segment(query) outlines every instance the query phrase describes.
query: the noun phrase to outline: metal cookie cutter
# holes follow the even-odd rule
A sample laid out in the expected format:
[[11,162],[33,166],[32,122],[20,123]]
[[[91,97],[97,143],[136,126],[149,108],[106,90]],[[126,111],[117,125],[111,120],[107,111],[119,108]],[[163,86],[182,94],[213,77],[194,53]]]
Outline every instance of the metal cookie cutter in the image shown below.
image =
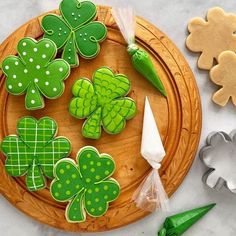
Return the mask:
[[207,145],[200,150],[200,157],[203,162],[209,169],[204,175],[202,179],[205,184],[211,188],[216,190],[220,190],[224,186],[229,189],[232,193],[236,193],[236,129],[229,134],[222,132],[213,132],[208,136],[206,141]]

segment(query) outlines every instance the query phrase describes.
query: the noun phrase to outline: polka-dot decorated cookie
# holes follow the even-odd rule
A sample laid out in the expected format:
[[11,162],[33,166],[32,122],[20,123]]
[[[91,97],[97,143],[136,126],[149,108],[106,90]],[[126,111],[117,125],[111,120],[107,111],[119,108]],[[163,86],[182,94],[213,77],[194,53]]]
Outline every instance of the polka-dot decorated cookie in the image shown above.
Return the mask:
[[44,176],[53,179],[53,168],[56,162],[60,159],[68,156],[71,150],[71,145],[69,140],[63,137],[59,137],[55,138],[57,130],[57,125],[55,121],[48,117],[44,117],[39,120],[37,120],[32,117],[23,117],[18,121],[17,130],[18,135],[11,135],[4,138],[1,145],[1,150],[7,158],[5,164],[5,168],[9,175],[16,177],[26,175],[26,185],[29,191],[34,191],[45,188],[46,184]]
[[53,197],[56,201],[63,202],[70,201],[66,209],[66,218],[70,223],[82,222],[86,220],[86,212],[93,217],[99,217],[105,214],[108,209],[108,204],[118,198],[120,191],[120,187],[117,181],[109,177],[115,172],[115,164],[111,156],[107,154],[99,154],[97,150],[94,147],[86,146],[79,151],[77,155],[77,164],[71,159],[66,158],[57,162],[54,169],[54,173],[55,179],[52,181],[50,190]]
[[60,5],[60,10],[61,16],[50,14],[45,16],[42,21],[42,28],[45,33],[44,37],[53,40],[59,49],[62,49],[62,58],[68,62],[73,68],[79,65],[79,61],[77,53],[83,57],[87,59],[96,57],[100,50],[100,46],[99,43],[105,39],[107,34],[106,26],[102,23],[97,21],[92,21],[96,16],[96,7],[93,3],[89,1],[69,0],[63,0]]
[[79,119],[87,118],[83,126],[82,131],[83,137],[94,139],[99,139],[101,135],[101,124],[105,131],[110,134],[118,134],[125,128],[126,120],[133,118],[136,114],[136,103],[130,97],[124,97],[130,92],[130,82],[126,76],[121,74],[114,74],[110,68],[102,67],[95,71],[91,82],[87,79],[84,78],[77,80],[73,86],[72,91],[74,97],[71,101],[69,107],[69,111],[71,115]]
[[68,63],[62,59],[58,59],[54,60],[57,52],[56,46],[50,39],[42,39],[38,41],[31,38],[24,38],[19,41],[17,48],[18,56],[9,56],[2,62],[2,69],[7,78],[6,81],[6,88],[9,93],[16,95],[26,94],[25,99],[25,107],[30,110],[36,110],[44,107],[44,100],[42,95],[49,99],[55,99],[62,95],[64,91],[64,80],[70,75],[70,67]]

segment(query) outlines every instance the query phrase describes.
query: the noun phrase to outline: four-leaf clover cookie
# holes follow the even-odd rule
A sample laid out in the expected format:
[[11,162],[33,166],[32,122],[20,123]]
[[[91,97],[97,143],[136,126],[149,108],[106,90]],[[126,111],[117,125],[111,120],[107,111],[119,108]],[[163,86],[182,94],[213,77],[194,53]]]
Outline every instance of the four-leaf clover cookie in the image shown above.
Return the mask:
[[91,81],[85,78],[77,80],[73,86],[72,91],[74,97],[71,101],[69,107],[69,111],[71,115],[79,119],[87,118],[83,125],[82,131],[83,137],[94,139],[99,139],[101,135],[101,125],[108,134],[119,134],[125,127],[126,121],[134,117],[136,113],[136,103],[130,98],[125,96],[130,92],[130,82],[126,76],[121,74],[114,74],[110,68],[102,67],[96,70]]
[[198,62],[198,67],[202,69],[211,69],[214,63],[214,59],[218,60],[218,57],[222,52],[227,50],[236,51],[236,37],[235,33],[236,29],[236,15],[234,14],[225,13],[224,10],[218,7],[214,7],[208,11],[207,15],[207,19],[197,18],[192,19],[188,25],[188,27],[190,34],[186,40],[186,44],[189,49],[194,52],[201,52]]
[[68,139],[61,137],[55,138],[57,130],[57,125],[55,121],[48,117],[44,117],[39,120],[37,120],[32,117],[23,117],[18,121],[17,128],[17,135],[10,135],[4,138],[1,145],[2,151],[7,158],[5,162],[5,168],[9,175],[16,177],[26,175],[26,185],[29,191],[35,191],[46,187],[46,182],[44,176],[53,179],[53,168],[57,161],[68,156],[71,150],[71,145]]
[[42,39],[38,41],[31,38],[24,38],[19,41],[17,48],[18,56],[9,56],[5,58],[2,64],[2,69],[6,77],[6,88],[9,93],[16,95],[26,94],[25,99],[25,107],[30,110],[40,109],[44,107],[44,101],[43,96],[49,99],[55,99],[62,95],[64,91],[64,80],[70,75],[70,66],[64,59],[58,59],[54,60],[57,52],[56,46],[50,39]]
[[68,62],[73,68],[79,65],[79,59],[77,53],[84,58],[89,59],[96,57],[100,50],[100,47],[99,43],[105,39],[107,34],[107,30],[105,25],[101,22],[93,21],[96,16],[96,7],[93,3],[89,1],[71,0],[63,0],[60,5],[60,10],[61,16],[53,14],[46,15],[43,19],[41,25],[44,32],[45,32],[44,37],[52,40],[57,46],[57,48],[62,50],[62,58]]
[[115,164],[111,156],[107,154],[99,154],[97,150],[93,147],[88,146],[81,149],[77,155],[77,164],[71,159],[66,158],[57,162],[54,171],[55,179],[52,181],[50,190],[53,197],[56,201],[63,202],[69,201],[66,210],[66,218],[70,223],[82,222],[86,220],[86,212],[93,217],[99,217],[105,214],[108,209],[109,203],[117,199],[120,192],[120,187],[117,181],[109,177],[115,172]]

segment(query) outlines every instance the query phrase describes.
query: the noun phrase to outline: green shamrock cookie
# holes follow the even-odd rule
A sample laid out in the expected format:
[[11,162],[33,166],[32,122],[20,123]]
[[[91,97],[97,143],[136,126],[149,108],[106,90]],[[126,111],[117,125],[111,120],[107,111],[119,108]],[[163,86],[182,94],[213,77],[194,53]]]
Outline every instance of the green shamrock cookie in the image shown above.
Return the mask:
[[125,75],[119,74],[115,75],[112,70],[106,67],[102,67],[95,71],[91,82],[87,79],[84,78],[77,80],[73,86],[72,91],[74,97],[71,101],[69,107],[69,111],[71,115],[79,119],[89,118],[84,123],[82,130],[83,137],[94,139],[99,139],[101,135],[101,124],[107,133],[114,134],[120,133],[125,127],[126,121],[134,117],[136,113],[136,104],[131,98],[125,97],[130,92],[130,82]]
[[26,174],[26,185],[29,191],[34,191],[45,188],[46,186],[44,175],[49,178],[53,179],[53,168],[56,162],[60,159],[68,156],[71,150],[71,145],[68,139],[61,137],[55,138],[57,131],[57,125],[55,121],[48,117],[44,117],[38,120],[32,117],[23,117],[18,121],[17,130],[18,135],[12,135],[5,137],[1,145],[2,151],[7,157],[5,164],[6,171],[12,176],[17,177],[22,176]]
[[69,0],[63,0],[60,5],[60,10],[61,16],[53,14],[46,15],[43,19],[41,24],[42,28],[45,33],[44,37],[52,40],[56,44],[58,49],[63,49],[62,58],[65,60],[73,67],[79,66],[79,61],[77,53],[83,57],[87,59],[96,57],[100,50],[100,46],[99,43],[105,39],[107,34],[107,30],[105,25],[101,22],[93,21],[96,16],[96,7],[93,3],[89,1]]
[[99,217],[105,214],[108,209],[108,204],[118,198],[120,191],[120,187],[117,181],[109,177],[115,172],[115,164],[111,156],[107,154],[99,154],[97,150],[93,147],[88,146],[81,149],[77,155],[77,164],[72,160],[67,158],[57,162],[54,169],[54,173],[55,179],[52,181],[50,190],[54,199],[60,202],[70,201],[66,209],[66,219],[70,222],[74,223],[78,222],[82,222],[86,220],[86,212],[93,217]]
[[27,109],[32,110],[39,109],[44,107],[44,101],[42,95],[50,99],[55,99],[62,95],[64,91],[64,80],[70,75],[70,67],[68,63],[62,59],[58,59],[54,60],[57,52],[56,46],[50,39],[42,39],[37,42],[37,41],[31,38],[24,38],[19,41],[17,48],[18,56],[9,56],[2,62],[2,69],[7,78],[6,81],[6,88],[9,93],[16,95],[26,94],[25,99],[25,105]]

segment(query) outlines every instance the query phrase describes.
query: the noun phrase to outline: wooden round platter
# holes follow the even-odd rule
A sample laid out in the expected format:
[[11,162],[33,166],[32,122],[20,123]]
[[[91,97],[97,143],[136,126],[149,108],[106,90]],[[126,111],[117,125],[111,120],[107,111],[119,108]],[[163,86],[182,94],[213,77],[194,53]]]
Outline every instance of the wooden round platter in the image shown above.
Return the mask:
[[[101,46],[101,52],[97,58],[90,60],[80,59],[80,67],[72,69],[71,75],[66,81],[66,89],[62,97],[56,100],[46,100],[45,108],[37,111],[27,111],[24,106],[24,96],[10,96],[5,89],[5,78],[0,71],[0,101],[1,105],[0,114],[0,137],[1,141],[7,135],[16,133],[16,122],[21,116],[29,115],[39,118],[48,115],[57,121],[59,128],[59,135],[66,136],[71,140],[73,148],[70,158],[75,158],[78,150],[85,145],[93,145],[101,152],[109,153],[115,160],[117,167],[114,177],[119,181],[122,190],[119,198],[111,204],[107,213],[99,218],[92,218],[88,216],[86,222],[78,224],[68,223],[65,218],[65,204],[58,203],[53,200],[48,189],[35,192],[30,192],[26,190],[24,178],[15,178],[8,176],[4,168],[5,157],[1,154],[0,159],[0,192],[16,207],[33,218],[48,225],[68,231],[84,232],[105,231],[123,226],[142,218],[149,213],[136,208],[131,196],[151,169],[145,160],[140,156],[140,147],[145,95],[149,98],[164,144],[167,154],[163,162],[160,172],[165,189],[170,197],[173,194],[185,177],[194,159],[198,145],[201,129],[201,107],[199,95],[193,74],[184,58],[172,42],[158,29],[143,19],[137,17],[137,28],[136,33],[138,45],[148,51],[168,93],[168,99],[161,96],[156,89],[133,69],[130,58],[126,50],[126,45],[111,15],[110,7],[98,6],[98,20],[104,22],[108,28],[108,36]],[[119,135],[113,136],[103,133],[101,139],[97,141],[87,140],[81,136],[82,121],[75,119],[68,114],[68,105],[72,96],[71,87],[75,79],[82,77],[91,78],[93,71],[101,66],[108,66],[118,73],[126,74],[131,81],[132,85],[131,97],[137,101],[138,113],[136,117],[127,123],[126,129]],[[0,47],[0,63],[7,55],[16,54],[16,46],[19,40],[26,36],[38,39],[43,33],[40,27],[40,22],[43,16],[39,16],[22,26],[6,39]],[[58,10],[53,12],[58,14]]]

